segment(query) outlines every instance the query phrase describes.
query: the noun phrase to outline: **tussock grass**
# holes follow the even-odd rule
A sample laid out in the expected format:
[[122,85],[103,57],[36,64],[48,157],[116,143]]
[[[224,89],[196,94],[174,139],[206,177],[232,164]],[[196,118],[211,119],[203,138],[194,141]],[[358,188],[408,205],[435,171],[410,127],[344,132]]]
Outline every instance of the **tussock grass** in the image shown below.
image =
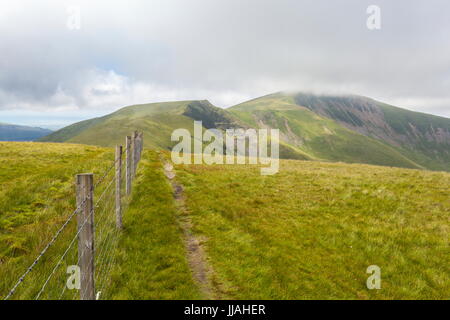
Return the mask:
[[[170,188],[163,175],[160,163],[156,159],[156,153],[146,152],[140,164],[134,186],[132,199],[124,199],[125,210],[123,216],[125,230],[118,234],[111,235],[110,225],[114,226],[114,199],[110,190],[105,194],[105,204],[96,209],[96,246],[99,257],[96,279],[98,289],[102,288],[101,299],[189,299],[201,297],[187,265],[181,231],[176,221],[176,212]],[[75,193],[74,178],[77,173],[94,172],[94,184],[112,164],[114,157],[112,149],[70,144],[0,142],[0,278],[0,297],[4,297],[75,208]],[[73,220],[13,295],[12,299],[34,299],[76,233],[76,219]],[[63,290],[67,279],[66,267],[77,263],[77,244],[76,242],[46,288],[41,299],[78,299],[78,290]],[[94,201],[103,192],[106,184],[102,183],[94,193]],[[103,273],[110,263],[113,267],[111,275]],[[104,180],[109,181],[113,174],[113,170]],[[118,237],[119,243],[115,245],[116,239],[110,237]]]
[[[186,199],[196,234],[206,239],[205,246],[215,273],[213,280],[226,297],[240,299],[448,299],[450,295],[450,273],[448,267],[449,258],[450,174],[446,173],[351,164],[282,160],[279,174],[271,176],[260,176],[258,167],[241,165],[200,165],[178,166],[177,176],[185,188]],[[366,286],[366,268],[371,265],[377,265],[381,268],[382,290],[368,290]]]
[[[450,174],[446,173],[351,164],[282,160],[279,174],[261,177],[258,165],[200,165],[176,166],[178,182],[184,185],[185,204],[195,235],[201,239],[214,272],[211,280],[221,297],[240,299],[447,299],[450,295],[448,261],[449,254]],[[80,145],[0,142],[0,293],[3,297],[74,208],[74,174],[93,171],[97,176],[110,166],[113,159],[113,150]],[[109,289],[103,294],[102,299],[189,299],[202,298],[189,270],[175,203],[156,152],[146,151],[140,163],[131,199],[124,215],[124,228],[118,243]],[[33,298],[61,252],[75,233],[75,224],[71,224],[49,253],[29,276],[13,298]],[[382,290],[367,290],[366,285],[366,268],[376,264],[381,268]],[[67,276],[62,273],[62,282],[49,290],[44,298],[57,298]],[[68,264],[77,257],[75,253],[69,257]]]
[[[113,163],[114,157],[112,149],[70,144],[0,142],[0,278],[0,297],[4,297],[21,275],[45,246],[75,208],[75,177],[76,173],[93,172],[96,179]],[[73,219],[61,236],[26,279],[12,298],[19,299],[31,299],[35,297],[39,289],[76,232],[76,219]],[[65,275],[65,268],[61,268],[63,277],[61,283],[51,288],[44,298],[54,299],[59,295],[68,275]],[[71,264],[76,264],[76,245],[74,249],[68,256]],[[102,193],[102,186],[94,194]]]
[[142,158],[129,207],[124,217],[124,224],[125,228],[118,246],[117,262],[113,272],[111,293],[107,298],[116,299],[195,299],[202,298],[199,291],[192,278],[192,274],[188,266],[185,249],[182,238],[182,231],[177,221],[177,213],[170,186],[163,174],[162,167],[156,152],[146,151]]

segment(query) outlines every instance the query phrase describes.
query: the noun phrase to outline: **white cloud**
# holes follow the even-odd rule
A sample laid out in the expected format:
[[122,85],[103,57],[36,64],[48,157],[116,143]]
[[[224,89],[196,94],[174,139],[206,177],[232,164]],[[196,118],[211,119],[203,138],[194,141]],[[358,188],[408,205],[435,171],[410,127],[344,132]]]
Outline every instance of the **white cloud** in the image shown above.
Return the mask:
[[[450,116],[450,44],[447,37],[450,33],[449,4],[446,0],[417,1],[395,1],[379,0],[377,4],[381,9],[382,27],[378,32],[366,29],[366,8],[372,2],[357,0],[338,1],[278,0],[210,0],[94,1],[11,1],[0,1],[0,105],[1,115],[13,110],[38,110],[61,114],[78,111],[81,117],[109,112],[129,104],[173,100],[207,99],[222,108],[262,95],[281,90],[300,90],[320,92],[361,94],[415,110]],[[68,5],[81,7],[81,30],[70,30],[66,28]]]

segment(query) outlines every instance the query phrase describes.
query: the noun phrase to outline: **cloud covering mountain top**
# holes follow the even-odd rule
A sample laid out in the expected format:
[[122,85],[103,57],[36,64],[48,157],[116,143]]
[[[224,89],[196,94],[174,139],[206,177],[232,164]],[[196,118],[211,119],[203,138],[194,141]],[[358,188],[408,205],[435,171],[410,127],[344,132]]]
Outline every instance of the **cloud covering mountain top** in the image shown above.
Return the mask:
[[[373,2],[356,0],[338,1],[277,0],[217,1],[200,0],[104,1],[0,1],[0,117],[5,118],[45,111],[57,118],[72,114],[74,119],[108,112],[130,104],[179,99],[209,99],[212,103],[224,107],[261,95],[282,90],[298,90],[333,93],[356,93],[415,110],[450,117],[450,25],[448,1],[376,1],[381,10],[381,30],[368,30],[366,8]],[[79,9],[79,29],[68,27]]]

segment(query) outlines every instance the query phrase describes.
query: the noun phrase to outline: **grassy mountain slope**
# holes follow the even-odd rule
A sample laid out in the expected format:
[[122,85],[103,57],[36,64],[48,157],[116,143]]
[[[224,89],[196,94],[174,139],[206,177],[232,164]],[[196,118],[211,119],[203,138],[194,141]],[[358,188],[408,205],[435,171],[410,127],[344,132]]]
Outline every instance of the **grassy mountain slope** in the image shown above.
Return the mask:
[[333,119],[321,115],[297,104],[293,96],[277,93],[252,100],[227,109],[229,111],[251,126],[266,128],[279,128],[281,137],[284,142],[301,150],[312,158],[324,160],[365,163],[412,168],[420,168],[421,166],[410,160],[393,147],[385,144],[378,140],[363,135],[347,128],[338,123]]
[[[328,163],[309,161],[281,160],[279,174],[261,177],[258,166],[195,165],[176,166],[177,178],[184,187],[185,199],[196,236],[204,241],[204,245],[214,272],[212,281],[224,297],[231,299],[447,299],[450,295],[450,273],[447,267],[450,203],[448,192],[450,173],[356,164]],[[367,290],[367,268],[372,265],[381,267],[381,290]]]
[[[194,120],[201,120],[205,129],[214,128],[224,129],[231,128],[246,128],[246,124],[232,114],[222,109],[216,107],[204,99],[204,101],[186,101],[155,103],[125,107],[109,115],[76,123],[53,133],[39,140],[43,142],[58,142],[81,143],[109,147],[124,143],[123,137],[135,130],[144,131],[144,143],[146,147],[170,150],[175,143],[170,140],[171,135],[174,130],[180,128],[188,129],[193,135],[193,128]],[[287,144],[280,144],[280,158],[303,159],[310,158],[302,152]]]
[[377,139],[394,147],[401,153],[413,161],[428,168],[450,170],[450,119],[403,109],[386,104],[362,96],[322,96],[299,93],[291,95],[297,105],[303,106],[318,114],[334,120],[353,131],[358,132],[366,136]]
[[122,143],[123,137],[130,134],[133,130],[144,131],[144,142],[146,147],[169,149],[175,144],[170,141],[171,133],[178,128],[185,128],[193,132],[193,120],[203,120],[203,125],[207,128],[224,126],[228,127],[232,127],[237,120],[221,109],[213,106],[207,101],[180,101],[176,102],[153,103],[141,105],[137,105],[126,107],[106,116],[80,122],[62,129],[40,140],[41,141],[60,141],[76,143],[83,143],[110,147]]
[[340,161],[351,163],[362,163],[411,168],[424,168],[436,170],[450,170],[450,119],[413,112],[384,104],[364,97],[354,96],[321,96],[297,93],[293,94],[275,93],[236,105],[225,110],[215,107],[207,101],[186,101],[155,103],[131,106],[123,108],[106,116],[76,123],[44,137],[39,141],[82,143],[110,147],[123,143],[123,137],[134,130],[144,131],[144,142],[146,147],[170,150],[175,143],[169,140],[174,129],[183,128],[193,133],[193,120],[202,120],[204,128],[275,128],[280,130],[280,158]]
[[47,135],[51,133],[51,130],[35,127],[16,125],[10,124],[0,123],[0,141],[32,141]]

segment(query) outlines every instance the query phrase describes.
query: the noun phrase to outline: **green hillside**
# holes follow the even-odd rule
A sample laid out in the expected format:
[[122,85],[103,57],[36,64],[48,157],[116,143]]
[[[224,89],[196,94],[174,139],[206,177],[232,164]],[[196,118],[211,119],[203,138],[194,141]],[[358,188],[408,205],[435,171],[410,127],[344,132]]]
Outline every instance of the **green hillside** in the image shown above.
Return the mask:
[[4,123],[0,123],[0,141],[33,141],[49,134],[53,131],[41,128],[18,125],[8,124]]
[[321,96],[298,93],[276,93],[245,102],[224,110],[214,106],[206,100],[153,103],[126,107],[106,116],[76,123],[44,137],[41,141],[80,143],[111,147],[117,144],[124,144],[123,137],[134,129],[144,132],[144,142],[146,147],[170,150],[175,143],[170,141],[171,134],[175,129],[184,128],[193,132],[193,120],[202,120],[204,128],[272,128],[280,130],[280,158],[307,160],[339,161],[350,163],[362,163],[409,168],[440,170],[450,171],[450,119],[414,112],[384,104],[368,98],[357,96]]
[[343,126],[333,119],[320,115],[305,107],[299,106],[295,101],[294,96],[278,93],[252,100],[227,109],[229,111],[247,123],[251,126],[276,128],[280,129],[281,138],[284,142],[301,150],[313,159],[336,161],[364,163],[411,168],[422,168],[419,164],[413,162],[393,147],[373,138],[365,136]]
[[123,137],[135,130],[142,131],[145,137],[144,142],[146,147],[168,149],[172,147],[174,143],[169,140],[174,129],[185,128],[193,132],[193,120],[203,120],[204,127],[214,127],[222,125],[228,126],[232,126],[236,120],[221,109],[213,106],[207,101],[179,101],[175,102],[153,103],[126,107],[106,116],[76,123],[60,130],[40,140],[43,141],[81,143],[112,147],[117,144],[124,144]]
[[291,95],[297,105],[303,106],[316,113],[336,121],[351,130],[379,140],[393,147],[405,156],[415,162],[430,169],[445,170],[450,170],[450,119],[403,109],[360,96],[322,96],[299,93]]
[[[170,140],[172,132],[179,128],[184,128],[193,133],[194,120],[201,120],[205,129],[214,128],[224,129],[231,128],[243,128],[248,127],[245,123],[227,111],[216,107],[204,99],[204,101],[186,101],[155,103],[125,107],[113,113],[106,116],[83,121],[73,124],[40,139],[41,142],[57,142],[80,143],[109,147],[124,143],[123,137],[135,130],[142,131],[144,135],[145,147],[170,150],[176,142]],[[307,159],[310,158],[302,152],[287,144],[281,143],[280,148],[280,158]]]

